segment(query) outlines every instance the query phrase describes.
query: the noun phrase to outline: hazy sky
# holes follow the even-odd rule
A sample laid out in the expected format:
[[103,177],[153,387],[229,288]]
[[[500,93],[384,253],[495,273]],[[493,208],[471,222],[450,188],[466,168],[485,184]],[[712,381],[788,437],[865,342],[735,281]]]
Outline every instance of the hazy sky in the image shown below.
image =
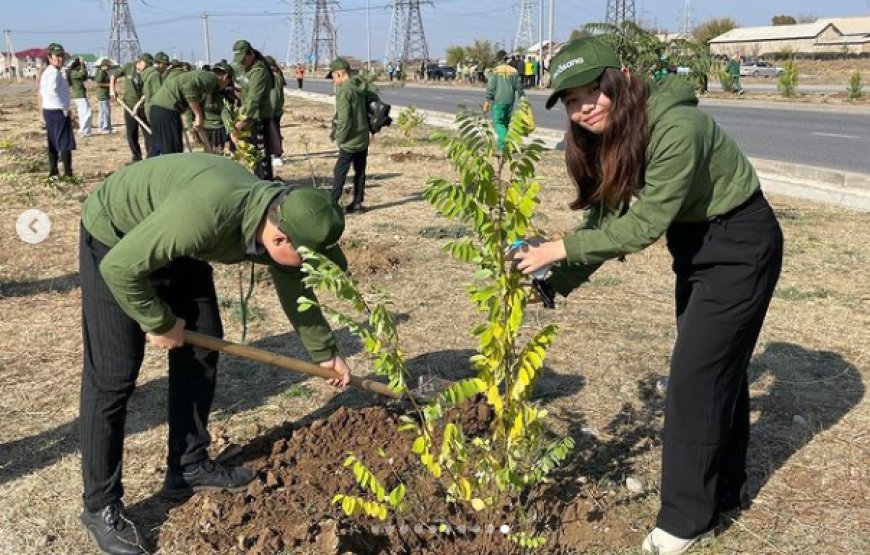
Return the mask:
[[[208,12],[212,61],[229,55],[235,38],[247,38],[257,48],[282,60],[287,56],[292,0],[128,0],[142,49],[151,52],[161,50],[182,59],[204,59],[202,12]],[[61,42],[69,51],[100,54],[107,49],[112,4],[111,0],[57,0],[41,3],[18,0],[0,0],[0,27],[11,30],[15,50],[45,45],[53,41]],[[870,0],[634,0],[638,19],[674,31],[682,29],[684,8],[688,2],[693,24],[717,17],[730,16],[743,26],[768,25],[773,15],[833,17],[870,16]],[[445,48],[454,44],[466,45],[476,37],[511,44],[515,36],[519,17],[519,0],[435,0],[421,9],[431,58],[443,57]],[[367,58],[366,0],[341,0],[335,4],[339,52]],[[604,20],[608,0],[553,0],[555,4],[555,38],[564,39],[571,30],[589,22]],[[390,21],[389,0],[367,0],[370,7],[372,57],[377,60],[384,56]],[[544,0],[545,39],[550,0]],[[534,0],[533,25],[538,26],[538,0]],[[310,14],[307,33],[310,41]]]

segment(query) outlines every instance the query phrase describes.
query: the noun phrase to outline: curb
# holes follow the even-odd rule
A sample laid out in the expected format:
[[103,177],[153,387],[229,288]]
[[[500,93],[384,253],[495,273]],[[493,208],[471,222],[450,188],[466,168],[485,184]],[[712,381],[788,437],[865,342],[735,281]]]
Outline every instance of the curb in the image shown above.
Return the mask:
[[[870,211],[870,174],[864,174],[756,158],[750,158],[764,189],[774,193],[861,211]],[[455,129],[454,115],[443,112],[414,108],[425,117],[425,124],[441,128]],[[554,150],[563,150],[563,132],[551,129],[538,129],[532,133],[531,138],[541,140],[547,148]],[[335,96],[301,91],[297,89],[285,89],[285,94],[317,102],[335,105]],[[407,108],[402,105],[392,105],[396,111]]]

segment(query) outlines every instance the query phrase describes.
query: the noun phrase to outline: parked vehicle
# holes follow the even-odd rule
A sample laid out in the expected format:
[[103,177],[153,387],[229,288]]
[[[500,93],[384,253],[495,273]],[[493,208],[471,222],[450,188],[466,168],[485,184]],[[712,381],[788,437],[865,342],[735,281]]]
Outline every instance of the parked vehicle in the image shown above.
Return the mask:
[[768,62],[761,60],[747,62],[740,65],[740,77],[764,77],[766,78],[779,76],[784,70],[780,67],[776,67]]

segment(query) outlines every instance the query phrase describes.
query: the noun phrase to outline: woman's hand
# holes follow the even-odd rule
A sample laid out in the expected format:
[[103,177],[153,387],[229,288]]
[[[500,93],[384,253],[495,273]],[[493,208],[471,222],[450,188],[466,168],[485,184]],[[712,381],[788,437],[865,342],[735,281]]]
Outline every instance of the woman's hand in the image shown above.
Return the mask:
[[543,242],[536,246],[528,244],[519,249],[516,249],[509,255],[508,260],[518,261],[517,268],[522,272],[527,275],[543,267],[565,259],[568,257],[562,240]]

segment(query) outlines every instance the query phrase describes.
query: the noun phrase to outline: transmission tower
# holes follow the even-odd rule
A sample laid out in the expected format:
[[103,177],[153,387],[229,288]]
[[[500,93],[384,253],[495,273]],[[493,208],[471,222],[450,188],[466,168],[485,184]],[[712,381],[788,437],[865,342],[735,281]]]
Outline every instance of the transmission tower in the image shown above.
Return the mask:
[[407,10],[407,16],[405,28],[405,36],[403,52],[403,60],[428,60],[429,56],[428,47],[423,24],[420,6],[423,1],[419,0],[403,0]]
[[286,60],[286,64],[297,63],[303,63],[307,61],[308,55],[307,49],[305,43],[305,23],[304,12],[306,0],[294,0],[293,9],[293,13],[291,21],[291,31]]
[[399,0],[392,0],[390,8],[391,13],[391,17],[384,62],[385,67],[389,62],[401,59],[404,63],[406,26],[407,15],[406,6],[407,1]]
[[137,59],[141,52],[141,48],[130,11],[127,0],[113,0],[113,8],[108,47],[108,57],[120,65]]
[[5,47],[4,54],[6,57],[6,62],[7,76],[10,81],[14,78],[20,83],[21,81],[21,67],[20,60],[15,56],[15,52],[12,41],[10,30],[4,30],[5,40]]
[[325,58],[327,64],[336,57],[337,47],[337,42],[336,29],[333,23],[333,10],[330,5],[338,3],[333,0],[309,0],[309,4],[314,2],[315,8],[311,47],[311,59],[312,69],[316,70],[321,60]]
[[634,0],[608,0],[606,18],[606,22],[615,25],[620,25],[625,21],[635,21],[635,4]]
[[692,19],[691,12],[692,14],[691,1],[689,0],[685,0],[685,4],[684,8],[683,13],[682,31],[684,35],[690,34],[692,25]]
[[536,0],[521,0],[520,5],[520,16],[514,43],[514,51],[523,51],[529,47],[534,43],[534,30],[532,14],[533,12],[533,4],[537,4]]

